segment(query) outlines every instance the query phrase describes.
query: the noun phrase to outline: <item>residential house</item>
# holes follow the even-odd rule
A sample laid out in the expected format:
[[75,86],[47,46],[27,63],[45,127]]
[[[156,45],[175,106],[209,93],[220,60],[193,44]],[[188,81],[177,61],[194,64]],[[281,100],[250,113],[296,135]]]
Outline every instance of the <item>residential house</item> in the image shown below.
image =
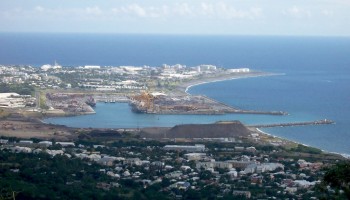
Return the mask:
[[199,144],[195,144],[194,146],[184,145],[166,145],[162,148],[165,150],[171,150],[180,151],[197,152],[204,152],[205,150],[205,145]]
[[132,165],[140,166],[142,165],[142,161],[138,158],[126,158],[123,162],[123,164]]
[[242,196],[248,199],[251,198],[251,193],[252,192],[248,191],[234,190],[232,194],[234,195],[232,196]]

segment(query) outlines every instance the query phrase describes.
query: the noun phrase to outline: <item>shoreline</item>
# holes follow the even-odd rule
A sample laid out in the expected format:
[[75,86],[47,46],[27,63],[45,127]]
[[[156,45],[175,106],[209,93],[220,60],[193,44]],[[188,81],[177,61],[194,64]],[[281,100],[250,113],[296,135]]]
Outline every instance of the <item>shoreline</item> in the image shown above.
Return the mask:
[[[185,84],[186,87],[184,92],[189,95],[192,95],[187,91],[192,87],[194,87],[200,85],[212,83],[217,82],[232,80],[238,79],[249,78],[262,77],[267,76],[286,75],[285,73],[266,73],[265,75],[263,71],[262,73],[264,74],[252,75],[241,76],[222,78],[224,79],[216,79],[200,82],[193,81],[194,83],[187,85]],[[290,142],[302,145],[307,147],[311,147],[319,149],[323,152],[333,154],[339,155],[347,159],[350,159],[350,154],[336,152],[332,152],[316,147],[312,146],[299,142],[285,138],[280,137],[269,133],[265,132],[258,128],[253,128],[260,133],[271,137],[276,138]]]
[[184,92],[189,95],[191,95],[188,91],[190,88],[195,86],[212,83],[225,81],[238,79],[249,78],[261,77],[268,76],[285,75],[285,73],[275,73],[257,72],[252,72],[255,73],[262,73],[260,74],[241,74],[239,75],[235,74],[231,76],[224,77],[220,77],[214,78],[212,77],[204,78],[204,80],[194,80],[191,84],[191,80],[189,83],[181,84],[178,87],[177,85],[178,89],[183,88],[184,88]]
[[[278,73],[258,72],[250,72],[252,73],[244,74],[238,74],[240,75],[234,74],[226,75],[223,77],[209,77],[201,79],[191,81],[181,84],[179,84],[176,88],[182,92],[184,92],[188,95],[193,95],[189,93],[189,89],[193,87],[205,84],[213,83],[217,82],[233,80],[237,79],[250,78],[269,76],[283,75],[287,75],[284,73]],[[316,147],[312,146],[299,142],[285,138],[280,137],[269,133],[265,132],[258,128],[254,128],[256,131],[262,134],[266,135],[270,137],[276,138],[290,142],[297,144],[298,144],[319,149],[323,152],[327,153],[336,154],[341,156],[347,159],[350,159],[350,154],[336,152],[332,152]],[[40,121],[46,124],[49,124],[43,120],[46,120],[44,119]],[[74,114],[67,117],[73,116],[75,116]],[[74,128],[81,128],[79,127],[71,127]],[[68,116],[60,116],[62,117],[66,117]],[[53,117],[55,116],[50,116]]]
[[335,152],[333,152],[316,147],[309,145],[296,141],[289,139],[278,136],[276,136],[267,132],[265,132],[258,128],[254,128],[255,130],[261,134],[271,137],[276,138],[290,142],[301,145],[308,147],[311,147],[316,148],[320,150],[325,153],[332,154],[334,154],[342,156],[343,158],[350,159],[350,154]]

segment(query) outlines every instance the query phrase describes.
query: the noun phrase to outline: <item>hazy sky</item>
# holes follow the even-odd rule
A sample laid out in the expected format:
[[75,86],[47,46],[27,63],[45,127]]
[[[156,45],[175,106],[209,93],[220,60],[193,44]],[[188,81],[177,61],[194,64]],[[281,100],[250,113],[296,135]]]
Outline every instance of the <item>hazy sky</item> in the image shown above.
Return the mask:
[[0,0],[0,32],[76,32],[133,33],[190,34],[264,35],[341,35],[350,36],[350,0],[221,0],[144,0],[140,1],[130,0]]

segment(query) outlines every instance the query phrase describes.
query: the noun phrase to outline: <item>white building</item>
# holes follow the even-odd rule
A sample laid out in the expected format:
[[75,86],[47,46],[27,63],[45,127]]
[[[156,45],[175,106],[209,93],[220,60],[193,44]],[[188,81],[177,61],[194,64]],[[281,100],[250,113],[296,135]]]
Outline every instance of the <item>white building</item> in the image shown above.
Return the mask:
[[16,93],[0,93],[0,107],[5,107],[16,108],[25,107],[24,99],[18,94]]
[[233,168],[232,169],[231,168],[229,172],[227,172],[227,176],[228,175],[232,178],[233,178],[238,176],[238,172]]
[[72,142],[56,142],[56,144],[59,144],[64,147],[69,146],[74,146],[76,145]]
[[5,139],[0,139],[0,144],[6,144],[10,141],[9,140]]
[[199,144],[195,144],[194,146],[184,145],[167,145],[163,147],[165,151],[166,150],[171,150],[180,151],[197,152],[204,152],[205,150],[205,145]]
[[298,188],[297,190],[297,187],[287,187],[286,186],[285,191],[292,194],[296,192],[297,192]]
[[63,67],[56,63],[55,61],[55,64],[53,66],[49,64],[46,64],[41,66],[41,70],[46,71],[50,69],[60,69]]
[[16,147],[12,147],[9,149],[13,152],[18,153],[22,152],[25,153],[31,153],[32,151],[32,149],[27,147],[23,147],[15,146]]
[[123,164],[132,165],[140,166],[142,165],[142,161],[138,158],[128,158],[124,160],[123,163]]
[[250,72],[250,69],[248,68],[239,68],[235,69],[229,69],[228,71],[232,73],[245,73]]
[[46,152],[52,156],[55,157],[53,156],[60,155],[64,155],[64,154],[63,150],[51,150],[47,149]]
[[279,168],[284,169],[284,165],[279,163],[263,163],[261,164],[251,164],[246,167],[244,171],[246,173],[261,173],[265,172],[277,170],[275,169]]
[[184,174],[180,171],[175,171],[170,173],[165,175],[165,177],[170,179],[171,178],[178,178]]
[[52,146],[52,142],[50,141],[40,141],[39,144],[43,145],[49,147],[47,146]]
[[298,187],[303,188],[310,188],[308,187],[313,186],[317,183],[314,181],[315,182],[310,182],[305,180],[296,180],[292,182]]
[[101,67],[100,66],[92,65],[87,65],[83,67],[86,69],[100,69]]
[[206,154],[207,153],[188,153],[184,155],[187,159],[188,160],[201,160],[207,157]]
[[231,169],[233,168],[231,163],[227,162],[223,162],[217,161],[219,162],[214,161],[212,162],[200,162],[196,163],[196,167],[199,171],[202,167],[204,170],[208,170],[214,168],[227,169]]
[[217,69],[217,67],[213,65],[201,65],[197,67],[197,71],[213,71]]
[[184,166],[184,165],[180,167],[180,170],[184,171],[191,170],[191,167],[189,166]]
[[29,140],[21,140],[20,139],[19,144],[27,144],[25,145],[29,144],[33,144],[33,141]]

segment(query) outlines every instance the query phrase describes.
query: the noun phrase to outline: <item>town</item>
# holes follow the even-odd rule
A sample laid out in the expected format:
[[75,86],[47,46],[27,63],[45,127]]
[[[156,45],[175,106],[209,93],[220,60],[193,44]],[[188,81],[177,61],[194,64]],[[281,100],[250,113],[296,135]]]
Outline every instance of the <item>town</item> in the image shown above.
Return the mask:
[[258,129],[271,126],[318,125],[335,123],[330,120],[310,122],[247,126],[238,121],[221,121],[211,124],[188,124],[166,127],[102,129],[92,128],[76,128],[44,123],[40,120],[49,116],[59,116],[93,114],[96,103],[107,103],[128,102],[133,112],[139,113],[178,114],[218,114],[235,113],[285,115],[283,111],[266,111],[244,110],[226,105],[204,96],[187,94],[187,90],[190,86],[207,82],[243,77],[274,75],[269,73],[252,71],[248,68],[224,69],[209,65],[190,67],[180,65],[156,67],[145,66],[141,67],[128,66],[112,67],[89,66],[79,67],[63,67],[55,63],[55,65],[45,65],[41,67],[21,66],[0,66],[0,181],[0,197],[6,199],[49,199],[53,196],[65,199],[284,199],[327,199],[331,197],[344,198],[347,194],[343,186],[332,187],[327,178],[329,169],[349,160],[340,155],[324,152],[318,149],[268,135]]
[[[106,131],[98,133],[81,133],[76,140],[68,142],[57,141],[53,139],[49,140],[35,139],[23,139],[12,137],[4,137],[0,140],[1,146],[0,157],[6,165],[2,165],[2,176],[7,176],[14,180],[24,179],[28,181],[35,180],[41,174],[59,173],[47,167],[38,165],[28,172],[28,167],[15,158],[47,163],[64,159],[65,167],[64,174],[48,176],[54,178],[60,176],[62,188],[66,187],[81,188],[87,187],[84,178],[94,175],[94,179],[90,180],[91,190],[96,191],[95,197],[100,199],[103,194],[113,194],[121,198],[192,199],[224,199],[228,198],[243,199],[277,199],[286,198],[317,199],[338,194],[334,189],[324,186],[323,179],[325,168],[346,159],[339,155],[325,153],[315,148],[308,147],[253,131],[248,134],[228,137],[188,138],[183,137],[155,139],[140,138],[138,134],[132,134],[127,130],[119,130],[119,135],[110,131]],[[79,167],[71,170],[69,162],[80,162]],[[45,188],[49,194],[50,188]],[[152,196],[156,192],[158,197]]]
[[[317,199],[322,195],[317,192],[317,184],[321,184],[322,166],[336,162],[337,158],[326,155],[322,161],[316,159],[316,154],[310,153],[294,154],[290,152],[291,157],[284,156],[287,150],[280,146],[264,146],[232,138],[217,142],[207,141],[201,144],[177,142],[159,142],[147,140],[141,141],[126,141],[120,140],[109,144],[105,142],[89,143],[83,140],[75,142],[58,142],[35,140],[23,140],[11,138],[0,140],[1,146],[1,153],[14,156],[20,155],[26,157],[27,153],[41,158],[44,153],[50,156],[45,159],[54,159],[58,157],[63,157],[68,160],[80,159],[85,165],[97,165],[95,173],[102,179],[98,178],[95,187],[103,191],[119,191],[119,194],[132,195],[136,196],[137,191],[157,188],[161,196],[166,199],[199,198],[222,198],[230,196],[243,199],[270,198],[274,199],[287,198]],[[14,177],[21,177],[26,170],[27,166],[5,160],[6,166],[1,166],[4,174],[12,173]],[[67,181],[63,184],[70,186],[85,185],[80,181],[83,175],[69,174],[65,177],[60,177]],[[50,170],[38,165],[32,172],[31,176],[35,177],[40,173],[50,174]],[[331,194],[336,192],[329,188],[327,193]],[[92,173],[87,171],[80,171],[80,173]],[[126,193],[120,191],[130,191]]]
[[129,66],[109,67],[94,66],[62,67],[56,63],[52,65],[44,65],[40,67],[24,66],[0,66],[0,82],[2,86],[0,100],[0,107],[9,108],[21,108],[22,112],[26,112],[31,114],[43,113],[47,116],[61,116],[70,115],[93,114],[96,102],[112,103],[119,102],[129,102],[132,111],[140,113],[177,114],[214,114],[237,113],[284,115],[288,113],[280,111],[257,111],[243,110],[226,105],[201,95],[193,96],[186,92],[190,86],[207,82],[236,78],[271,75],[271,73],[252,71],[248,68],[226,69],[217,67],[213,65],[201,65],[193,67],[178,64],[170,66],[165,64],[160,67],[141,66],[143,67]]
[[140,67],[132,66],[120,66],[116,67],[106,66],[72,66],[63,67],[56,63],[53,65],[44,65],[40,67],[24,66],[0,66],[1,83],[28,83],[28,85],[38,87],[42,89],[64,89],[77,88],[92,89],[98,91],[130,91],[145,90],[151,87],[158,86],[159,88],[165,86],[170,86],[180,81],[192,79],[199,76],[214,76],[219,73],[248,73],[250,72],[249,68],[229,69],[219,68],[213,65],[201,65],[193,67],[178,64],[170,66],[165,64],[160,67],[159,66],[155,67],[145,66]]

